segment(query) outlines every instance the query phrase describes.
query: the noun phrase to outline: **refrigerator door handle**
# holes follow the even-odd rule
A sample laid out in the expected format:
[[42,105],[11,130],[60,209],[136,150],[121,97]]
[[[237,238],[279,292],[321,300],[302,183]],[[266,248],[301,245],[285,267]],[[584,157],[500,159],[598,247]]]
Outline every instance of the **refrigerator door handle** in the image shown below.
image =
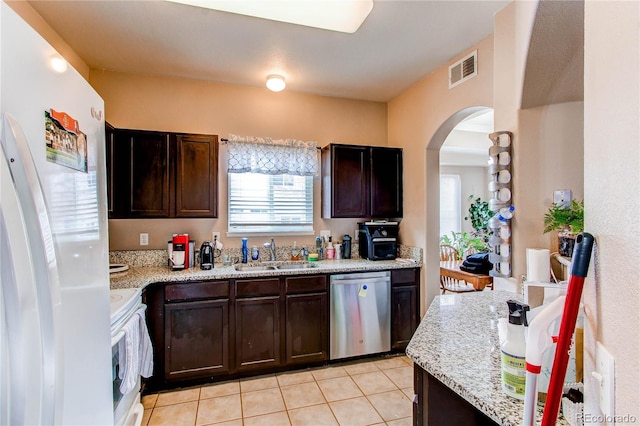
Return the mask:
[[41,391],[40,424],[57,424],[61,422],[63,362],[62,350],[62,337],[57,334],[61,316],[61,298],[58,271],[52,233],[42,188],[24,132],[18,122],[8,114],[2,113],[0,125],[0,142],[3,152],[3,159],[9,170],[11,183],[13,184],[24,222],[27,252],[22,255],[30,256],[33,272],[35,280],[35,295],[38,312],[42,355],[39,367],[41,371]]

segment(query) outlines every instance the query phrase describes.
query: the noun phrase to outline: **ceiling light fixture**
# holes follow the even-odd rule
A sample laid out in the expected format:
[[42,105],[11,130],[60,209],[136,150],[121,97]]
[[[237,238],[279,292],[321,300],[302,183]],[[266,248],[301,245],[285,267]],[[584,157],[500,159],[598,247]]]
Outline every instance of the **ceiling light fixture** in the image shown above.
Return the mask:
[[166,0],[169,1],[216,10],[306,26],[347,33],[352,33],[356,32],[372,10],[373,6],[373,0],[298,0],[294,1],[272,0]]
[[58,73],[62,73],[66,71],[68,65],[65,59],[59,56],[52,56],[50,60],[50,64],[52,69]]
[[285,80],[283,76],[273,74],[268,76],[267,75],[266,84],[267,88],[272,91],[275,92],[279,92],[283,90],[286,86]]

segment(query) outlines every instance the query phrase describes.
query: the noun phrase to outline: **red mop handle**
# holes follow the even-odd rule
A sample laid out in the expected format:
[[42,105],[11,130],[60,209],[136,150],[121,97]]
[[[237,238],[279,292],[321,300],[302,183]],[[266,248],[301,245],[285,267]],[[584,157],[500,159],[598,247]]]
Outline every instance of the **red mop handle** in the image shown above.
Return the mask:
[[584,282],[587,274],[594,240],[593,235],[586,233],[577,235],[572,262],[572,268],[568,286],[566,298],[562,316],[558,338],[542,420],[541,426],[551,426],[556,425],[568,363],[571,340],[575,329]]

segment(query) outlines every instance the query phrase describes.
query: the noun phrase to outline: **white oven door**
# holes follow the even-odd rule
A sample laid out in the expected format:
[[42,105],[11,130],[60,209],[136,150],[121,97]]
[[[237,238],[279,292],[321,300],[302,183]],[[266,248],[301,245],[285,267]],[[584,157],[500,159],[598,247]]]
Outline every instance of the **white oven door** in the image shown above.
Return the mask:
[[112,339],[112,375],[113,399],[114,425],[138,426],[141,424],[143,413],[143,408],[140,402],[140,378],[138,378],[135,388],[126,394],[121,394],[120,387],[122,381],[119,376],[120,366],[120,342],[124,337],[124,332],[118,332]]

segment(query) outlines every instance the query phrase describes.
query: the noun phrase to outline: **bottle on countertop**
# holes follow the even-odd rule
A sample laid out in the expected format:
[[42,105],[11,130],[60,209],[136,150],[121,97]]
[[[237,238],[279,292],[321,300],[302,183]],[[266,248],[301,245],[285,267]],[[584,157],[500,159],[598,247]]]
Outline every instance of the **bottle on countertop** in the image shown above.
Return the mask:
[[248,250],[248,240],[245,236],[243,239],[242,237],[242,246],[241,250],[242,256],[242,263],[248,263],[248,259],[249,255]]
[[351,238],[349,235],[345,234],[343,237],[342,249],[343,251],[343,258],[346,259],[350,259],[351,257]]
[[501,367],[502,389],[505,394],[524,401],[525,393],[526,364],[525,359],[526,353],[525,328],[528,324],[527,319],[527,311],[529,311],[529,305],[513,300],[508,300],[509,314],[506,336],[501,343]]
[[300,252],[300,256],[301,260],[306,261],[308,260],[308,251],[306,246],[302,246],[302,248]]
[[259,251],[257,246],[253,246],[251,250],[251,258],[254,262],[255,261],[259,260]]
[[326,250],[326,258],[329,259],[334,259],[335,257],[335,248],[333,247],[331,235],[329,238],[328,244]]
[[316,238],[316,250],[318,255],[318,259],[316,260],[321,260],[324,258],[323,243],[323,237],[319,236],[317,237]]
[[291,259],[292,261],[296,261],[299,260],[300,251],[298,247],[297,248],[297,243],[298,242],[294,241],[293,246],[291,252]]

